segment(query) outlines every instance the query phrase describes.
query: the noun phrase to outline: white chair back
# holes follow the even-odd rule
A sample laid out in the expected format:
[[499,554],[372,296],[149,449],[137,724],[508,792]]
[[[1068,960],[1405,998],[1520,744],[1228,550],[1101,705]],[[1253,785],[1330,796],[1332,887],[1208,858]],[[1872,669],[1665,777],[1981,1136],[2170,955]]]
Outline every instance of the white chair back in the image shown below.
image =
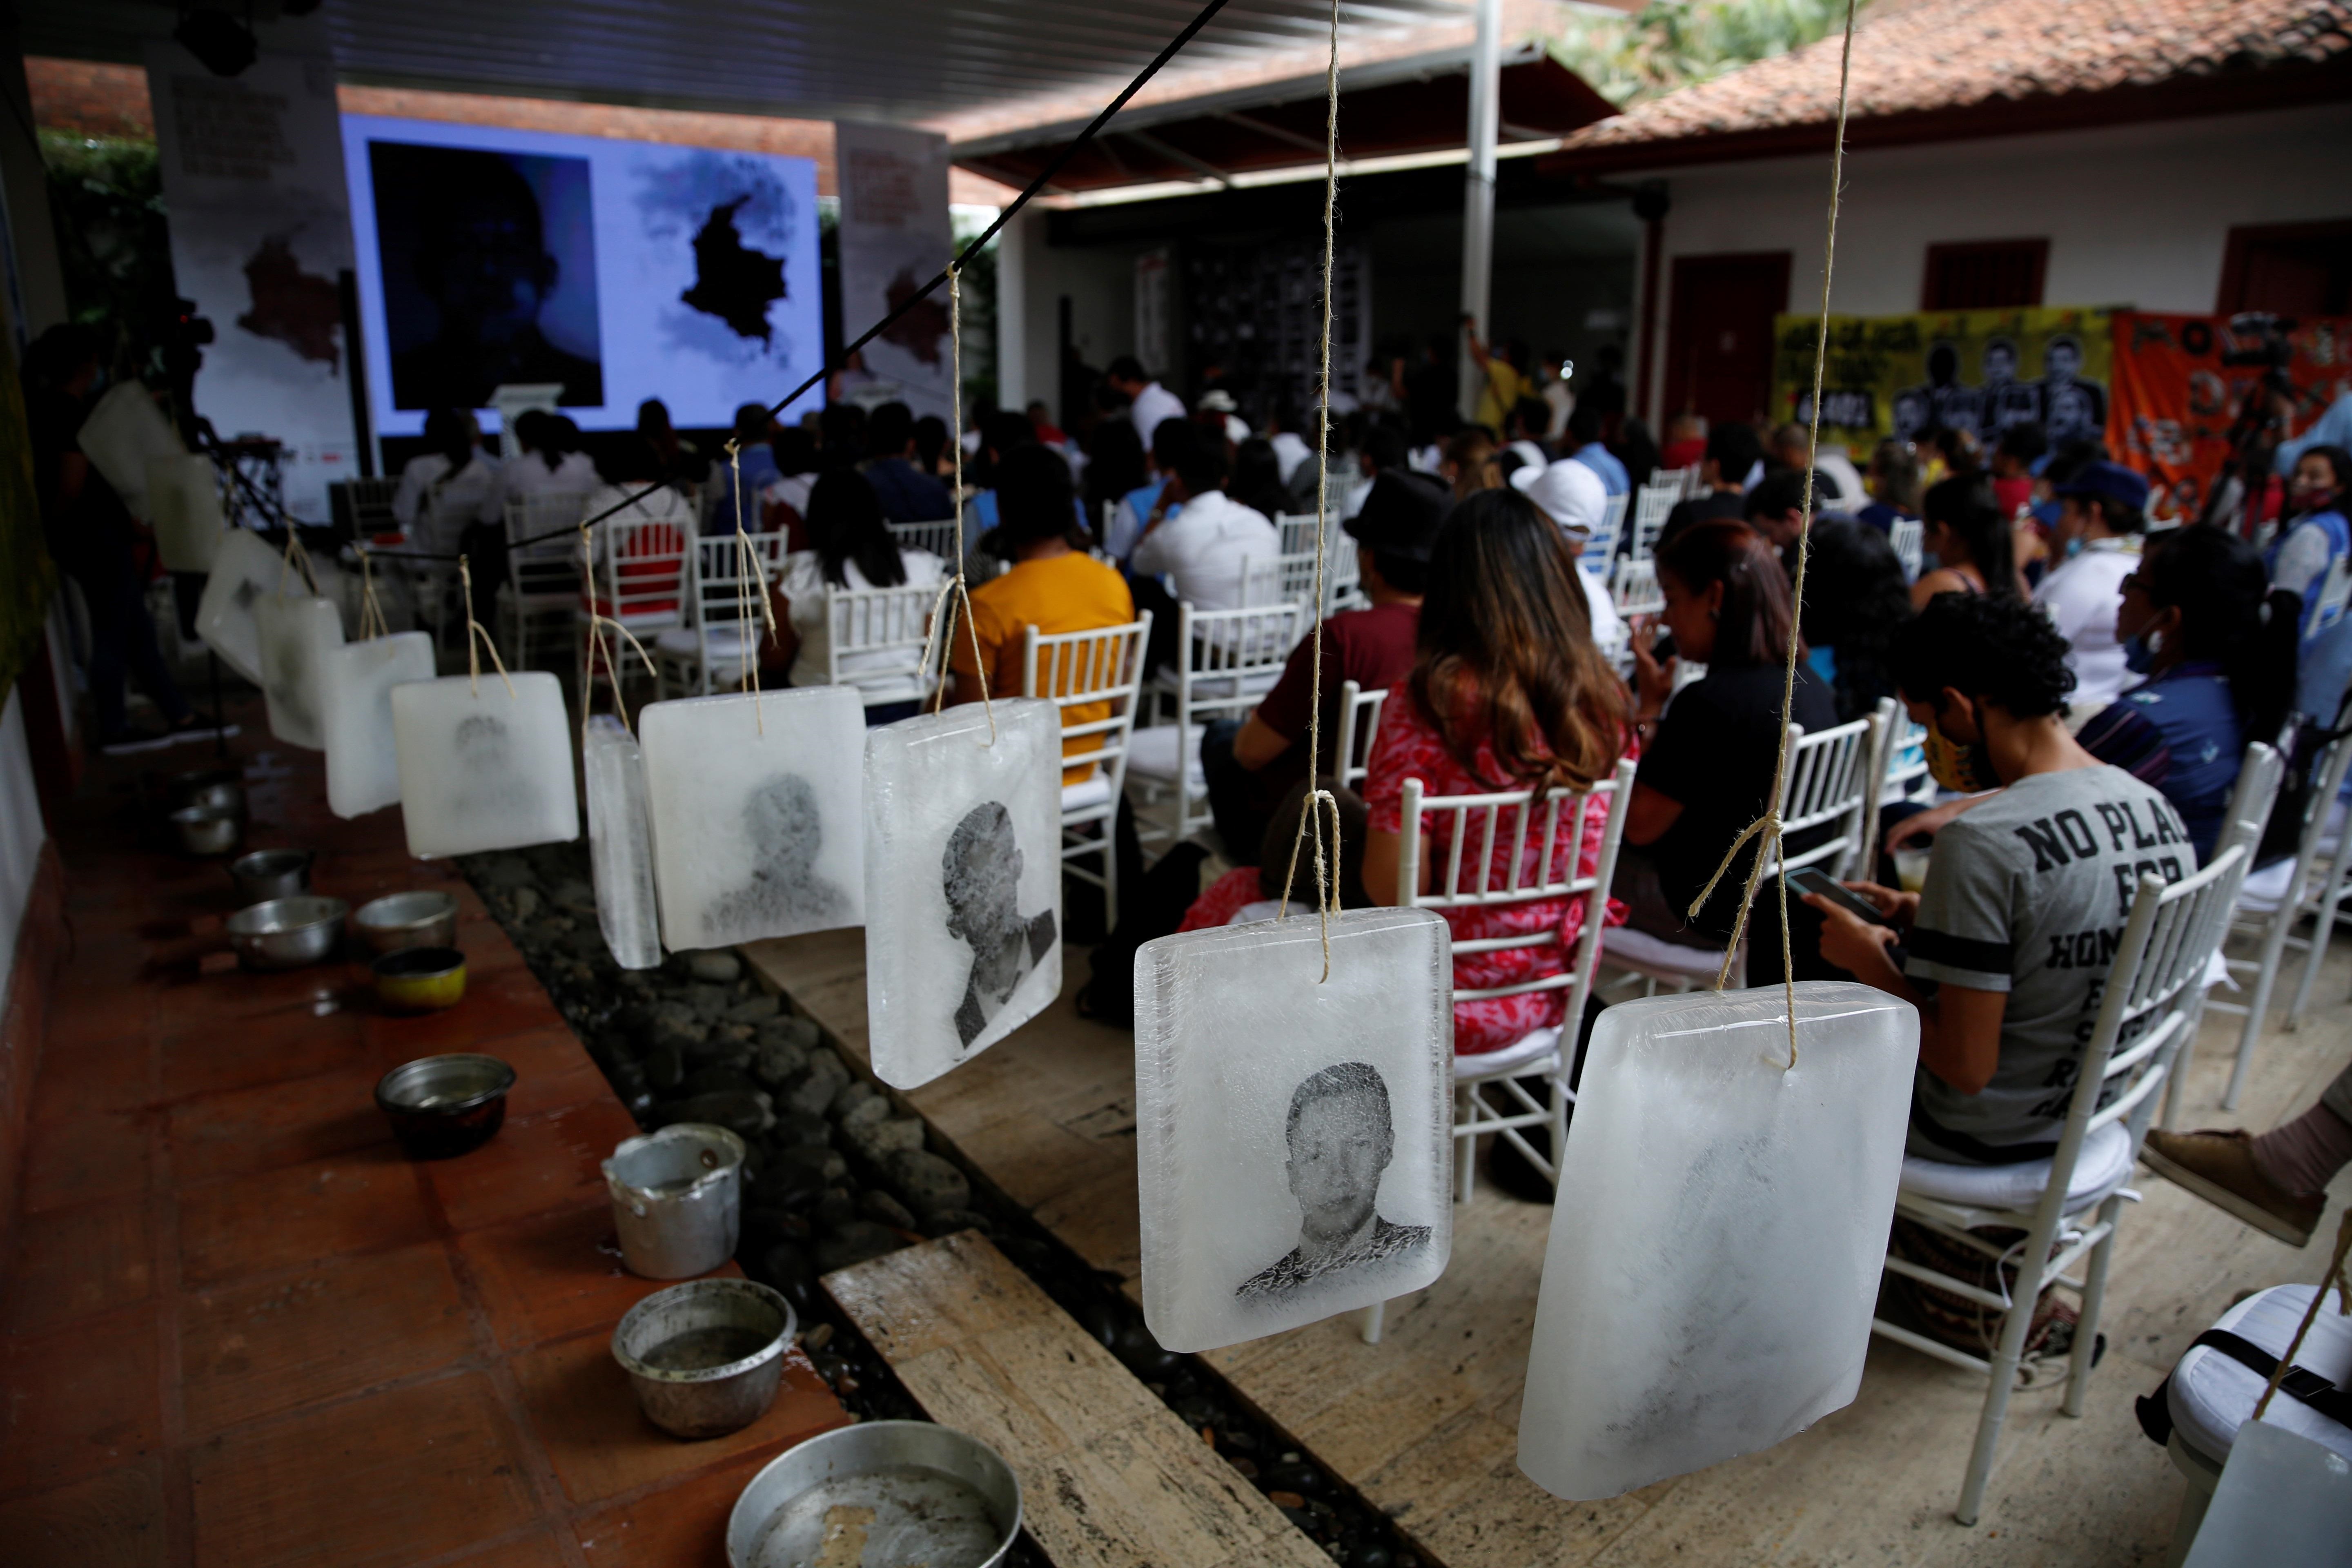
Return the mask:
[[1279,533],[1279,550],[1282,554],[1311,553],[1315,548],[1317,532],[1315,514],[1284,513],[1274,518]]
[[1669,476],[1667,482],[1655,481],[1643,486],[1635,496],[1633,532],[1631,552],[1633,558],[1643,561],[1649,558],[1674,507],[1684,498],[1679,477]]
[[950,562],[955,559],[960,525],[957,519],[951,517],[939,520],[887,523],[887,528],[901,550],[921,549]]
[[[1152,615],[1146,610],[1135,623],[1076,632],[1045,634],[1033,624],[1023,627],[1023,696],[1050,699],[1060,710],[1065,771],[1081,767],[1096,770],[1084,784],[1064,785],[1062,859],[1067,872],[1105,889],[1107,925],[1115,928],[1118,918],[1118,855],[1112,824],[1124,786]],[[1091,856],[1100,857],[1099,871],[1087,870],[1072,862]]]
[[[1836,835],[1820,844],[1784,857],[1790,871],[1818,864],[1833,877],[1844,879],[1873,847],[1880,792],[1873,765],[1878,755],[1880,720],[1874,715],[1810,734],[1801,725],[1789,725],[1790,755],[1779,806],[1783,839],[1834,824]],[[1773,877],[1781,864],[1781,857],[1768,858],[1763,875]]]
[[1386,689],[1363,690],[1356,680],[1343,680],[1339,712],[1339,731],[1334,753],[1339,781],[1343,787],[1358,787],[1368,775],[1370,757],[1376,741],[1378,724],[1389,693]]
[[635,517],[625,512],[593,526],[602,555],[596,574],[598,613],[635,631],[681,624],[688,600],[687,568],[693,537],[689,514],[672,519]]
[[341,489],[354,533],[362,541],[380,533],[397,532],[400,527],[392,505],[400,482],[398,477],[374,477],[339,481],[330,489]]
[[[780,531],[737,536],[732,532],[702,536],[694,542],[691,594],[688,604],[688,627],[664,637],[664,665],[684,665],[683,683],[703,696],[712,691],[714,673],[743,668],[748,659],[756,659],[756,643],[764,631],[759,601],[765,586],[777,581],[787,537]],[[692,632],[692,645],[682,659],[669,651],[674,641],[683,640],[685,629]],[[741,625],[748,605],[751,625]]]
[[860,688],[889,687],[894,694],[880,700],[898,700],[907,683],[913,680],[926,695],[936,684],[937,673],[923,667],[932,609],[940,599],[937,587],[909,586],[858,590],[827,586],[824,592],[828,633],[827,683]]
[[2352,559],[2339,555],[2330,564],[2304,635],[2307,636],[2332,624],[2343,616],[2348,602],[2352,602]]
[[[1244,716],[1276,684],[1298,638],[1307,612],[1294,602],[1260,607],[1206,612],[1181,604],[1177,647],[1182,662],[1173,673],[1176,722],[1139,731],[1130,741],[1132,774],[1157,792],[1167,791],[1175,807],[1165,836],[1179,843],[1210,817],[1205,781],[1199,772],[1198,752],[1201,734],[1210,721]],[[1157,839],[1162,836],[1156,826],[1147,837]]]
[[1929,772],[1925,754],[1925,727],[1910,720],[1894,697],[1881,700],[1878,710],[1882,721],[1881,804],[1909,802],[1924,805],[1932,804],[1938,788]]
[[1621,559],[1616,563],[1611,585],[1612,601],[1621,617],[1656,614],[1664,608],[1663,593],[1658,584],[1655,561],[1643,555]]
[[574,530],[584,515],[586,496],[579,493],[551,493],[509,498],[505,505],[505,522],[509,551],[509,584],[525,602],[553,596],[568,605],[579,591],[578,535]]
[[1655,470],[1649,480],[1650,485],[1661,488],[1671,486],[1677,500],[1689,498],[1697,494],[1700,484],[1700,466],[1693,465],[1683,468]]
[[1602,516],[1587,541],[1581,557],[1582,561],[1602,570],[1615,553],[1631,498],[1629,494],[1620,493],[1607,497]]
[[1906,582],[1916,582],[1924,566],[1924,522],[1920,520],[1897,518],[1891,522],[1889,532],[1889,541],[1902,566]]

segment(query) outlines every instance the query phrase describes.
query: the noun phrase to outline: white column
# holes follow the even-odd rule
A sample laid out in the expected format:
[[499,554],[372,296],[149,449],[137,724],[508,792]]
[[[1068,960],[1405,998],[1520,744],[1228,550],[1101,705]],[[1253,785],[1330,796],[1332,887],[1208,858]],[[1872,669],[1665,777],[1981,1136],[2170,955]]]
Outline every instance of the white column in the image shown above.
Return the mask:
[[999,407],[1016,410],[1024,408],[1030,396],[1027,334],[1026,264],[1029,237],[1026,231],[1026,208],[1008,221],[997,238],[996,361]]
[[[1475,38],[1471,60],[1460,312],[1471,318],[1482,340],[1489,339],[1493,223],[1499,110],[1500,0],[1477,0]],[[1484,385],[1484,377],[1471,360],[1465,344],[1460,354],[1459,412],[1465,419],[1474,416]]]

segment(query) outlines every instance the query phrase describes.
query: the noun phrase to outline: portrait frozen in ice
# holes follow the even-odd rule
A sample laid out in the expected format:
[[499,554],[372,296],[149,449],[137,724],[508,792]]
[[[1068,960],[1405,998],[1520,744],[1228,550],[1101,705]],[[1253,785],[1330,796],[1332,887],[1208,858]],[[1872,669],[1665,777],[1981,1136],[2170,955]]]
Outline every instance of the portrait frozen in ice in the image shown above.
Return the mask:
[[818,872],[817,866],[824,846],[825,825],[811,782],[796,773],[776,775],[754,790],[742,810],[743,847],[749,858],[749,880],[717,899],[708,918],[717,929],[781,928],[815,930],[850,923],[848,893]]
[[397,803],[401,795],[390,692],[399,685],[435,678],[435,650],[430,633],[406,631],[329,648],[321,673],[322,721],[329,805],[338,816],[350,818]]
[[267,716],[273,737],[286,743],[310,750],[324,750],[324,668],[331,651],[344,645],[340,614],[331,603],[320,597],[273,595],[262,597],[255,606]]
[[487,677],[478,684],[464,675],[394,685],[390,693],[400,797],[411,852],[422,856],[453,855],[571,840],[579,835],[578,804],[573,786],[572,749],[561,688],[551,672],[516,670],[510,679]]
[[1019,883],[1025,860],[1015,837],[1011,816],[1003,804],[990,801],[974,807],[955,828],[942,859],[943,886],[949,910],[948,934],[971,946],[972,956],[963,998],[954,1016],[958,1036],[967,1048],[979,1037],[1035,967],[1052,950],[1059,933],[1052,910],[1024,916],[1019,908]]
[[1286,1126],[1286,1180],[1302,1215],[1297,1246],[1241,1283],[1234,1293],[1244,1299],[1286,1292],[1339,1270],[1393,1258],[1429,1242],[1430,1226],[1393,1224],[1377,1211],[1380,1184],[1395,1153],[1394,1131],[1387,1087],[1376,1068],[1352,1060],[1326,1068],[1301,1082],[1291,1097]]

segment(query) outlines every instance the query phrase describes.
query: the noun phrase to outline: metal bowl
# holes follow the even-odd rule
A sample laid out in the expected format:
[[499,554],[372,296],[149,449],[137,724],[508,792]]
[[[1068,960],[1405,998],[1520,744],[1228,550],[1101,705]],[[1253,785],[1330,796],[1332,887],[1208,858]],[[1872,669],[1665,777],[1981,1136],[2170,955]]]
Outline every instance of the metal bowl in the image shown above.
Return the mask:
[[168,814],[183,851],[193,856],[208,857],[235,852],[241,841],[245,820],[242,810],[213,805],[182,807]]
[[687,1440],[716,1437],[739,1430],[762,1416],[776,1396],[785,1353],[797,1330],[796,1316],[784,1296],[766,1286],[740,1279],[711,1279],[675,1285],[645,1298],[624,1317],[612,1336],[612,1353],[630,1376],[643,1411],[655,1426]]
[[455,895],[440,891],[415,890],[381,897],[359,907],[353,921],[362,939],[379,953],[416,947],[451,948],[456,945],[458,907]]
[[309,892],[310,870],[316,858],[312,851],[288,849],[251,851],[231,862],[228,869],[245,905]]
[[503,1123],[506,1096],[517,1079],[512,1067],[497,1058],[474,1054],[446,1054],[415,1059],[388,1072],[377,1084],[373,1097],[404,1151],[413,1159],[443,1159],[466,1153],[488,1142]]
[[234,768],[213,768],[183,773],[174,776],[169,787],[169,801],[173,809],[195,806],[214,806],[243,814],[247,806],[242,770]]
[[225,925],[231,945],[247,967],[263,970],[294,969],[331,957],[338,946],[349,907],[343,900],[311,894],[303,894],[267,900],[241,910],[228,918]]
[[865,1549],[842,1561],[927,1564],[929,1568],[990,1568],[1003,1562],[1021,1530],[1022,1502],[1019,1482],[1003,1458],[984,1443],[948,1427],[915,1421],[874,1421],[835,1429],[791,1448],[763,1468],[747,1485],[730,1516],[727,1537],[729,1568],[778,1568],[832,1558],[824,1554],[829,1531],[838,1529],[836,1510],[872,1510],[864,1527]]
[[456,1005],[464,995],[467,979],[466,957],[457,949],[442,947],[415,947],[382,954],[372,964],[377,998],[390,1011],[415,1013],[438,1011]]

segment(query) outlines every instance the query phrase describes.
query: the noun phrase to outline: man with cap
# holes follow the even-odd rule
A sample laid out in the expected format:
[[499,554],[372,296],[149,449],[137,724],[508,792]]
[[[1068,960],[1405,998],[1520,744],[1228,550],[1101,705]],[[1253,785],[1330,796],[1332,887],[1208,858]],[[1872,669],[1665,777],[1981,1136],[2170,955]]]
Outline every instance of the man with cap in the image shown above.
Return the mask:
[[[1564,531],[1572,549],[1580,554],[1605,515],[1610,497],[1602,479],[1593,468],[1577,458],[1567,458],[1539,468],[1523,468],[1514,471],[1508,480]],[[1606,579],[1581,560],[1578,579],[1587,600],[1593,640],[1605,655],[1613,655],[1625,640],[1625,627],[1616,610]]]
[[1454,502],[1449,489],[1432,477],[1392,468],[1381,473],[1370,487],[1362,509],[1343,525],[1356,542],[1361,587],[1371,602],[1370,608],[1335,615],[1318,628],[1322,648],[1320,692],[1313,683],[1314,646],[1305,640],[1294,650],[1278,682],[1244,720],[1211,725],[1202,735],[1202,754],[1213,818],[1230,858],[1239,866],[1256,863],[1268,818],[1287,792],[1308,773],[1307,743],[1311,712],[1319,704],[1323,755],[1318,773],[1333,772],[1342,682],[1353,679],[1363,691],[1387,690],[1412,668],[1423,576],[1433,543]]
[[2070,701],[2078,712],[2095,713],[2116,700],[2130,679],[2116,626],[2123,583],[2138,566],[2149,486],[2140,475],[2122,464],[2100,461],[2086,464],[2054,488],[2061,510],[2050,542],[2057,563],[2047,572],[2032,595],[2070,645],[2066,661],[2077,682]]

